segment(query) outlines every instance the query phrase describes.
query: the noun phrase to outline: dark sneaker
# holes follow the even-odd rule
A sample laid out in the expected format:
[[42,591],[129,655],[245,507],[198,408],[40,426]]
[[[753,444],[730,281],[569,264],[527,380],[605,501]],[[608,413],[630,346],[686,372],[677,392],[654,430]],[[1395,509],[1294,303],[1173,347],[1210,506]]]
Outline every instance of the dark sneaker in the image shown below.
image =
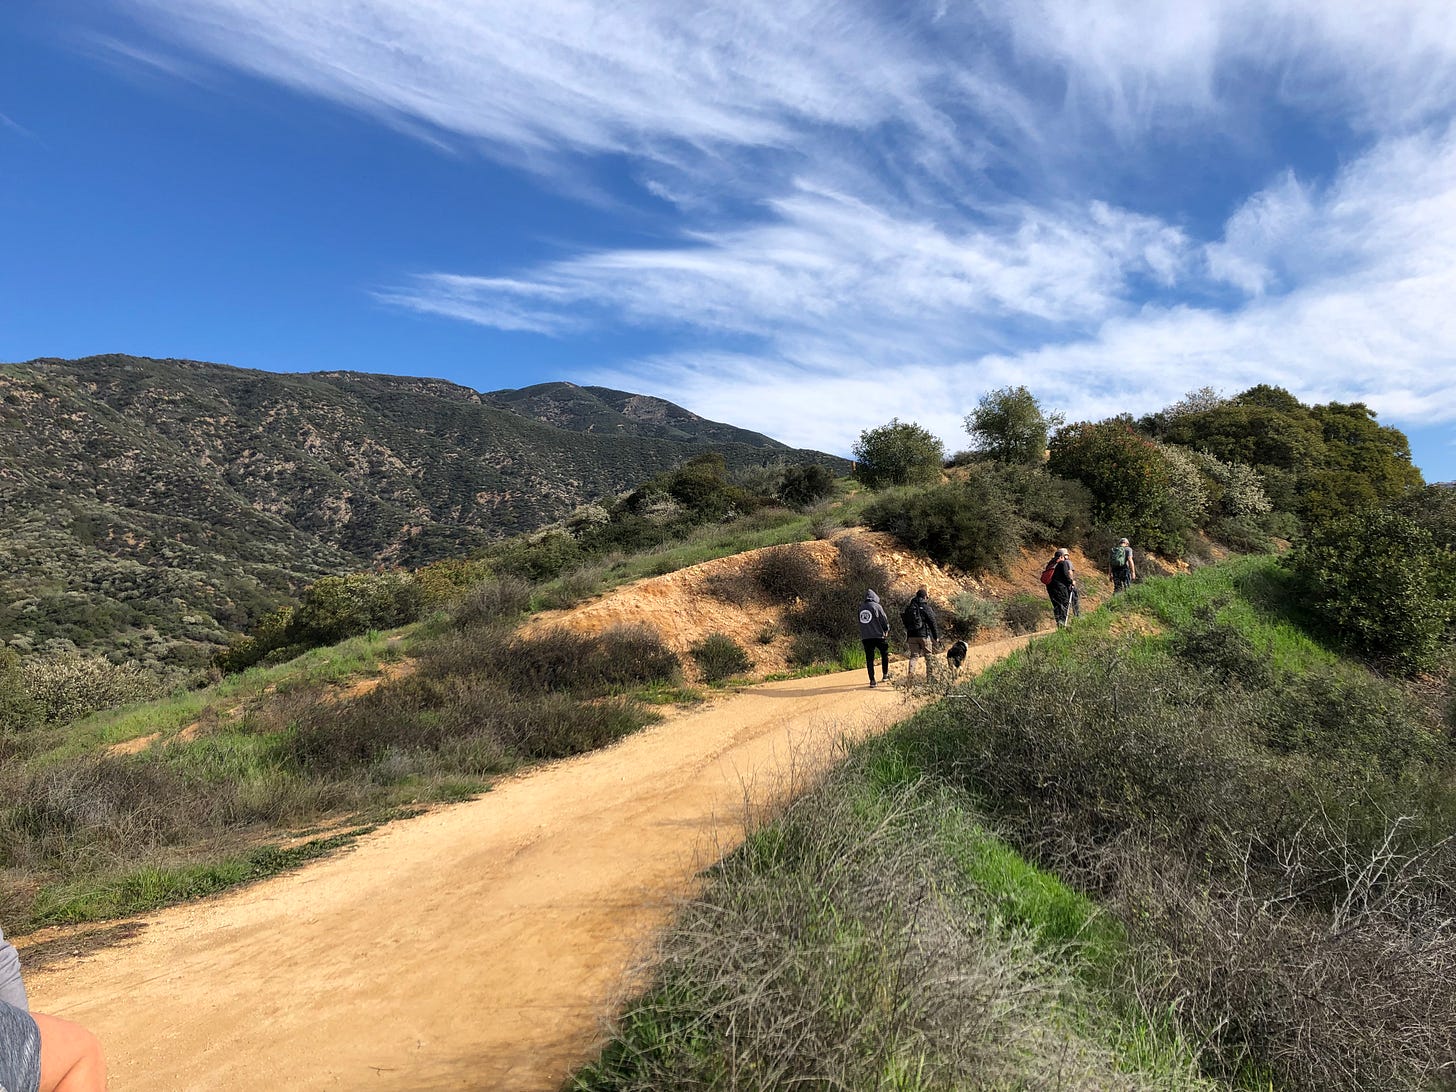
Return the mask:
[[869,684],[869,688],[876,688],[878,684],[875,680],[871,680]]

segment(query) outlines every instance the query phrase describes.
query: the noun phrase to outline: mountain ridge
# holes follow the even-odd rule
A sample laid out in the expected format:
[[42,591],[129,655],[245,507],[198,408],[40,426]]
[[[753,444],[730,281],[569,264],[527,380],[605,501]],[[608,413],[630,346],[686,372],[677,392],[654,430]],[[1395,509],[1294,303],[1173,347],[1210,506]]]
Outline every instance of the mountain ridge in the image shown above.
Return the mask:
[[71,360],[44,358],[0,366],[0,608],[0,640],[22,649],[94,645],[97,635],[124,634],[117,653],[169,659],[179,641],[214,645],[322,573],[384,565],[416,564],[469,552],[501,537],[547,525],[587,502],[616,494],[707,449],[718,450],[733,467],[771,460],[843,462],[693,414],[662,399],[564,383],[485,393],[443,379],[345,371],[276,373],[207,362],[110,354]]

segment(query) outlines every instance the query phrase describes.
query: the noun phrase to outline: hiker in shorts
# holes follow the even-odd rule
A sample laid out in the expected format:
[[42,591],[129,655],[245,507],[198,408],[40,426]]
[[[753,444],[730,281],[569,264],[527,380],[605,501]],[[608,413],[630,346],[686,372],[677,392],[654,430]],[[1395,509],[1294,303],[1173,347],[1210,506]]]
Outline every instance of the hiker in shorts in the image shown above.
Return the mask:
[[17,953],[0,932],[0,1088],[7,1092],[106,1092],[105,1068],[100,1045],[93,1035],[77,1024],[48,1015],[29,1013]]
[[931,663],[930,656],[934,649],[934,643],[939,637],[937,622],[929,601],[927,587],[921,586],[902,612],[901,619],[906,629],[908,654],[907,679],[913,678],[917,659],[924,656],[926,677],[930,679]]
[[1113,584],[1113,593],[1127,590],[1132,581],[1136,579],[1136,567],[1128,537],[1120,538],[1118,545],[1112,548],[1110,559],[1110,573]]
[[859,628],[869,676],[869,684],[872,689],[877,686],[875,674],[875,655],[878,650],[882,665],[881,681],[889,677],[888,637],[890,632],[890,623],[876,592],[871,589],[866,592],[865,598],[858,613]]
[[1046,586],[1053,607],[1057,628],[1063,628],[1068,624],[1069,616],[1077,597],[1075,574],[1070,558],[1069,550],[1063,547],[1057,549],[1053,559],[1049,566],[1052,570],[1052,575]]

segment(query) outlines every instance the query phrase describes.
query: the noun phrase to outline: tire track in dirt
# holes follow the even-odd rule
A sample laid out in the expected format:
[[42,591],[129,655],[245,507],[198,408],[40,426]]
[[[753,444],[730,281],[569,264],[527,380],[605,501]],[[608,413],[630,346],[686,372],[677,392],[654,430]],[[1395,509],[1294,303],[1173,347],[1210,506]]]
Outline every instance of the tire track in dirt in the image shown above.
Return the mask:
[[[881,731],[914,709],[896,689],[867,689],[862,670],[751,687],[632,736],[613,747],[524,773],[477,799],[385,827],[343,855],[220,897],[137,918],[145,929],[119,946],[49,964],[29,981],[35,1007],[81,1021],[99,1034],[110,1058],[113,1092],[255,1089],[443,1089],[553,1090],[600,1045],[603,1023],[631,988],[630,971],[680,900],[695,891],[697,872],[740,841],[746,810],[771,803],[839,754],[839,741]],[[979,669],[1026,643],[1026,637],[973,646],[966,668]]]

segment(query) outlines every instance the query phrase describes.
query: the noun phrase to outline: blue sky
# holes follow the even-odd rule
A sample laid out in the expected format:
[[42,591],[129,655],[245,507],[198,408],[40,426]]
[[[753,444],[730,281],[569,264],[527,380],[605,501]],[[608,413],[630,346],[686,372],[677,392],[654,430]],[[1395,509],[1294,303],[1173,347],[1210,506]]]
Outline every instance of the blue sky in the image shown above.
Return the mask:
[[441,376],[485,390],[561,378],[662,395],[705,415],[834,452],[893,415],[917,420],[964,447],[961,419],[985,389],[1020,382],[1075,419],[1152,410],[1206,384],[1231,393],[1258,382],[1281,383],[1306,400],[1363,400],[1406,431],[1429,479],[1456,479],[1456,24],[1447,1],[1203,0],[1101,3],[1022,0],[699,0],[6,0],[0,17],[0,360],[113,351],[206,359],[279,371],[341,368]]

